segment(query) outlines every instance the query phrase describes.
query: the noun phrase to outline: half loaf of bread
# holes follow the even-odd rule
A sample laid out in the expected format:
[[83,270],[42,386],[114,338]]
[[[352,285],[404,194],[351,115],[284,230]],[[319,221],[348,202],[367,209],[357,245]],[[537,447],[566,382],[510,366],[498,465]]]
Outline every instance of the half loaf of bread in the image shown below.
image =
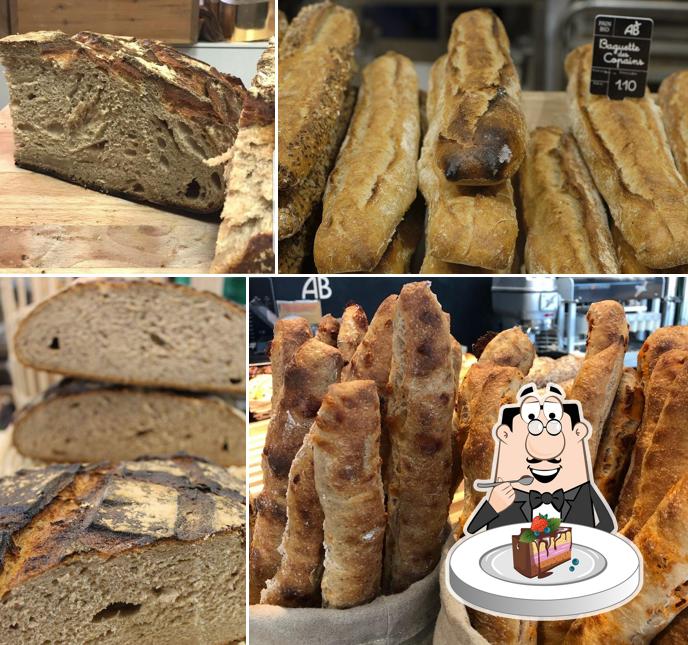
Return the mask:
[[11,477],[0,478],[0,643],[34,644],[38,636],[45,643],[87,643],[103,642],[123,644],[192,643],[220,644],[243,640],[245,632],[245,499],[242,482],[228,474],[223,468],[187,457],[168,460],[153,459],[98,465],[60,465],[21,471]]
[[145,455],[168,456],[183,453],[205,458],[224,466],[245,465],[245,416],[228,402],[216,395],[194,394],[162,389],[148,389],[68,379],[64,379],[23,409],[15,418],[13,438],[15,447],[22,455],[50,462],[93,462],[134,459]]
[[56,176],[96,190],[201,214],[219,212],[225,200],[225,182],[222,170],[208,167],[203,160],[224,154],[235,140],[245,90],[242,82],[159,42],[82,32],[70,37],[59,31],[43,31],[5,37],[0,42],[0,55],[10,86],[16,165]]
[[245,313],[242,308],[211,293],[179,285],[140,280],[93,280],[75,284],[39,304],[19,325],[14,340],[17,358],[26,366],[86,379],[154,387],[166,387],[196,391],[243,391],[245,378]]

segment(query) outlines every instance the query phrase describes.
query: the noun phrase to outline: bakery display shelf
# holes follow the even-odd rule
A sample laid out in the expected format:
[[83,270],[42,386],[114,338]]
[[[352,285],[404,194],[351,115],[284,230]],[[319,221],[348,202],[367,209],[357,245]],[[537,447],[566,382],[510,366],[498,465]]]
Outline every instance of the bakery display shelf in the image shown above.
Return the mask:
[[[249,424],[247,448],[248,452],[248,461],[247,461],[249,493],[251,497],[255,497],[262,489],[261,457],[269,422],[269,419],[255,422]],[[464,497],[463,490],[463,485],[462,483],[455,495],[449,510],[449,521],[452,527],[456,525],[461,515]]]
[[0,272],[70,272],[106,274],[111,273],[207,273],[213,255],[220,219],[204,219],[181,215],[94,191],[45,175],[18,168],[14,165],[12,125],[8,107],[0,111]]

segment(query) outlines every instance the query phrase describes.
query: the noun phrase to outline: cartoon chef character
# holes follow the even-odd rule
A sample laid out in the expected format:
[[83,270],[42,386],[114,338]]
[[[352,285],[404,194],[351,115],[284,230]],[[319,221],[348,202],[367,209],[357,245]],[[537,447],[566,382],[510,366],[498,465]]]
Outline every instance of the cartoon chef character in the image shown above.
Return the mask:
[[[539,514],[560,518],[568,523],[589,526],[608,532],[617,530],[616,519],[594,483],[588,447],[591,425],[583,418],[580,402],[566,399],[563,390],[555,384],[549,383],[542,398],[533,384],[524,385],[518,393],[518,403],[501,407],[499,420],[493,429],[495,444],[492,479],[500,484],[494,486],[473,512],[465,529],[465,533],[474,533],[485,527],[489,529],[505,525],[529,522]],[[525,476],[533,479],[530,484],[513,483]]]

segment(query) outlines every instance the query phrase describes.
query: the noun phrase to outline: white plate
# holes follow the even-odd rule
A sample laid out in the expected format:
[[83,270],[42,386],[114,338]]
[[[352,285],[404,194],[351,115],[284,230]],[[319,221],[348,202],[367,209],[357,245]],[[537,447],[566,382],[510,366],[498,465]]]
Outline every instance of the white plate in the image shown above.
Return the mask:
[[451,549],[447,557],[446,576],[447,587],[458,600],[474,608],[499,615],[520,617],[530,619],[550,619],[567,618],[598,613],[623,604],[632,598],[641,586],[642,578],[641,558],[634,545],[623,537],[584,526],[572,525],[572,557],[580,560],[573,573],[569,571],[570,562],[552,569],[552,575],[542,579],[525,577],[514,570],[511,552],[511,538],[519,533],[523,525],[511,525],[482,532],[462,540]]

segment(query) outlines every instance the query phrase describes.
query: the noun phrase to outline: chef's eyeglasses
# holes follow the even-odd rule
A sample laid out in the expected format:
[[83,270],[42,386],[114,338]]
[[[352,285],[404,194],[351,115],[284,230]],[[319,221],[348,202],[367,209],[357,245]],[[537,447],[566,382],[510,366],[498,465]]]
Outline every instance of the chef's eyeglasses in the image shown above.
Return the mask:
[[[529,433],[536,436],[541,434],[545,429],[549,435],[555,436],[562,431],[561,419],[563,415],[563,408],[561,402],[557,400],[551,399],[546,400],[541,404],[538,399],[533,398],[524,400],[521,406],[520,411],[520,416],[527,424]],[[538,418],[543,410],[546,421],[545,424]]]

